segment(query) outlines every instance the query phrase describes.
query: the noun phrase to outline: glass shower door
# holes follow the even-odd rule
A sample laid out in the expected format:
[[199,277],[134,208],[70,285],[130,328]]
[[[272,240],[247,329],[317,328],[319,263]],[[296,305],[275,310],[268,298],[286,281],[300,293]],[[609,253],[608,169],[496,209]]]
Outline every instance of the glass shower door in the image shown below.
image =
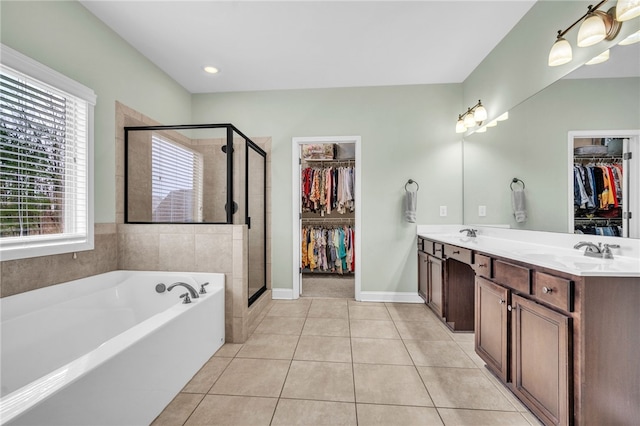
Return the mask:
[[246,220],[248,227],[248,303],[250,306],[266,289],[266,166],[266,152],[251,141],[247,139],[245,152],[246,156],[245,194]]

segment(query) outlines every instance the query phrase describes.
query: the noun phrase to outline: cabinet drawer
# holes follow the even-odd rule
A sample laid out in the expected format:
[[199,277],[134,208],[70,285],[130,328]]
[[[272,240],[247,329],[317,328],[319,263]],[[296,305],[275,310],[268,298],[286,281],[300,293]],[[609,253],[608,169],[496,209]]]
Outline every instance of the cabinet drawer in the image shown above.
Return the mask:
[[493,266],[494,280],[503,285],[523,293],[530,294],[531,290],[530,269],[498,260],[495,260]]
[[573,281],[541,272],[535,271],[533,282],[533,294],[541,301],[568,312],[572,312],[574,308],[573,303]]
[[418,251],[424,251],[423,244],[425,239],[418,237],[417,242],[417,247]]
[[433,245],[432,254],[437,257],[439,258],[443,258],[444,256],[444,248],[443,244],[434,242]]
[[433,247],[434,243],[432,241],[428,240],[423,240],[422,249],[425,253],[432,254],[433,254]]
[[474,268],[477,275],[489,278],[492,278],[492,265],[491,258],[488,256],[482,255],[475,253]]
[[472,250],[450,245],[444,245],[444,255],[448,258],[452,258],[464,263],[471,265],[472,263]]

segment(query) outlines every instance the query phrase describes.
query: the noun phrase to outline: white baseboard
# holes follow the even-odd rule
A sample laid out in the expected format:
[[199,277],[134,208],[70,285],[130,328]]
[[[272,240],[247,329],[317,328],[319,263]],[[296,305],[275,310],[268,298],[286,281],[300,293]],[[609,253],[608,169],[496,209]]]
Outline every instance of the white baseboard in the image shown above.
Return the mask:
[[272,291],[272,299],[277,300],[275,299],[292,300],[294,299],[293,295],[293,291],[292,289],[280,288],[272,288],[271,293]]
[[366,302],[384,302],[407,303],[425,303],[423,299],[416,293],[406,292],[378,292],[360,291],[361,301]]

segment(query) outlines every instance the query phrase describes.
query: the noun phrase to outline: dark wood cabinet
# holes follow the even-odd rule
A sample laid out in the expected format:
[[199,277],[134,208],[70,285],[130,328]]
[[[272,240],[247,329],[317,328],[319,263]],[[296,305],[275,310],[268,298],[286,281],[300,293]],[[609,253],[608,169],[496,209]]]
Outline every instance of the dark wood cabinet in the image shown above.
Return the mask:
[[429,272],[429,256],[425,253],[419,250],[418,255],[418,292],[419,296],[425,300],[425,304],[429,302],[429,283],[430,279]]
[[569,391],[571,366],[570,349],[570,321],[569,317],[525,298],[515,295],[512,299],[513,325],[513,346],[512,350],[513,368],[513,392],[540,418],[547,424],[556,425],[570,425],[570,406]]
[[427,303],[436,314],[441,317],[445,317],[444,304],[444,286],[442,260],[432,256],[428,256],[429,268],[429,291],[427,301]]
[[509,290],[479,276],[476,280],[475,341],[476,351],[483,360],[487,363],[487,367],[505,382],[509,381],[509,354],[508,345],[509,313],[508,309],[510,296]]
[[418,243],[418,293],[424,299],[426,303],[443,321],[452,331],[473,331],[474,323],[474,272],[471,266],[473,252],[471,250],[419,238]]
[[[460,315],[470,312],[474,319],[476,353],[485,361],[488,369],[494,374],[546,425],[568,425],[572,426],[608,424],[637,425],[640,418],[640,363],[637,355],[640,351],[640,314],[640,285],[637,277],[612,275],[574,275],[563,271],[516,260],[512,258],[443,243],[435,238],[422,244],[426,278],[426,294],[434,298],[429,305],[451,329],[457,331],[464,321]],[[473,284],[475,294],[465,286]]]

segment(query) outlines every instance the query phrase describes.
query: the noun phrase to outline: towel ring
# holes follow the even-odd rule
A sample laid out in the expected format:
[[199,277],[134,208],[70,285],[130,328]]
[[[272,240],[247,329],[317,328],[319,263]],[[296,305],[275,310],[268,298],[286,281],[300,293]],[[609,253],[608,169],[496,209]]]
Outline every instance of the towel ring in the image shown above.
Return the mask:
[[513,192],[513,184],[518,182],[522,184],[522,188],[524,191],[525,187],[525,183],[521,180],[517,178],[513,178],[511,183],[510,184],[510,188]]
[[413,179],[409,179],[405,185],[405,189],[407,192],[409,191],[407,187],[409,186],[407,185],[415,184],[417,189],[415,190],[418,191],[419,189],[419,184],[415,181]]

